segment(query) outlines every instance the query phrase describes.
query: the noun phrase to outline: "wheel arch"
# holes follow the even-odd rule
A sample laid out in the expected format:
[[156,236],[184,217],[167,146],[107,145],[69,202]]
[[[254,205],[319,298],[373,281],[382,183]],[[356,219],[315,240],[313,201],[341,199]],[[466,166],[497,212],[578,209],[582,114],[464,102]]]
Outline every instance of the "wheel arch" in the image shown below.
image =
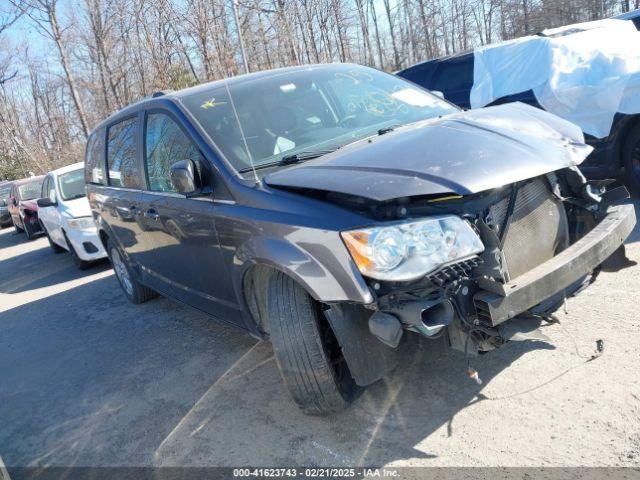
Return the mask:
[[[296,282],[316,301],[324,303],[347,302],[366,304],[373,302],[373,297],[360,273],[348,267],[327,255],[321,262],[312,255],[295,244],[279,239],[260,237],[253,237],[250,241],[237,250],[233,260],[230,264],[232,281],[236,294],[244,310],[254,317],[259,307],[251,303],[259,300],[247,294],[253,289],[258,288],[265,291],[270,274],[276,272],[282,272]],[[258,317],[254,319],[258,328],[268,326]]]
[[616,125],[613,134],[613,148],[611,160],[615,161],[618,169],[623,169],[623,150],[624,144],[630,133],[640,126],[640,114],[628,115]]

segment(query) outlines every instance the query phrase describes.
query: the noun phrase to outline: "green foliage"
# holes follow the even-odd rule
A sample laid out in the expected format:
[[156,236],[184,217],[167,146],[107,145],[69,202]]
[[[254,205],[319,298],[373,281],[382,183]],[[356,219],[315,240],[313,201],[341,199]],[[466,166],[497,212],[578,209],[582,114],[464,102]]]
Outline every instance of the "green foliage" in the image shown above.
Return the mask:
[[196,85],[197,83],[194,77],[191,72],[187,69],[178,67],[173,67],[169,70],[168,75],[171,80],[171,89],[178,90],[190,87]]
[[17,159],[4,155],[0,152],[0,181],[10,180],[14,180],[22,178],[27,175],[23,167]]

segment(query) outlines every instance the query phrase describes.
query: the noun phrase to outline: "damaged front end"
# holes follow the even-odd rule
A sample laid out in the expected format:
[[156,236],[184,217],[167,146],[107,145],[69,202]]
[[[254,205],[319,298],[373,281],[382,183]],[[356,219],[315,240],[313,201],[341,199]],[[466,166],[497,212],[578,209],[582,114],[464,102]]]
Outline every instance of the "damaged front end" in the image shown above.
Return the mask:
[[[379,379],[394,365],[395,353],[407,330],[434,339],[445,334],[451,347],[472,355],[498,348],[510,340],[536,338],[535,329],[570,297],[593,281],[602,263],[614,254],[624,258],[624,241],[635,225],[635,213],[632,205],[610,205],[629,196],[623,186],[605,192],[606,182],[587,182],[577,168],[570,167],[558,171],[478,194],[463,196],[412,198],[389,202],[375,211],[383,218],[428,218],[452,214],[464,220],[482,242],[483,250],[446,263],[418,279],[410,281],[386,281],[366,276],[376,301],[369,306],[333,305],[325,313],[342,345],[346,360],[357,383],[363,386]],[[355,333],[351,323],[344,319],[360,315],[360,332]],[[353,248],[346,242],[357,263]]]

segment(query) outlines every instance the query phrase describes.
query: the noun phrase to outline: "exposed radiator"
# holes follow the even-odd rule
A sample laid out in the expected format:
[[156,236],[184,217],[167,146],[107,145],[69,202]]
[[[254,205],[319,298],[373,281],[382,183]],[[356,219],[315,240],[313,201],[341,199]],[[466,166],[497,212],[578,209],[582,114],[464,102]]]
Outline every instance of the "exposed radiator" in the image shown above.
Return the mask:
[[[563,205],[552,193],[547,182],[543,179],[538,178],[524,185],[518,190],[514,209],[504,240],[503,251],[507,270],[510,279],[514,279],[549,259],[568,246],[569,238],[567,215]],[[490,214],[492,223],[502,228],[509,208],[509,197],[490,207]]]

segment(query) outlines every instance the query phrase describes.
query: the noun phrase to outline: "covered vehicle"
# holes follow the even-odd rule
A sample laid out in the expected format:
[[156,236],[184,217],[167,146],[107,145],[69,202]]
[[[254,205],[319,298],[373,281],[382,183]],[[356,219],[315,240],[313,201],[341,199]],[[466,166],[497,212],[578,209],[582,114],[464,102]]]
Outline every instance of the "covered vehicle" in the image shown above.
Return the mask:
[[51,247],[56,254],[68,250],[78,269],[86,269],[95,261],[106,257],[106,253],[98,235],[97,230],[86,195],[84,173],[84,161],[49,172],[46,176],[43,183],[41,197],[37,202],[39,209],[39,218],[47,236]]
[[595,150],[581,168],[590,179],[616,176],[624,171],[626,184],[640,193],[640,34],[631,22],[610,19],[546,30],[540,34],[477,48],[473,51],[420,63],[397,74],[428,89],[441,91],[447,99],[464,108],[474,108],[519,101],[544,109],[576,124],[580,127]]
[[569,296],[594,279],[601,263],[619,249],[636,222],[632,205],[608,207],[609,200],[626,197],[624,187],[606,193],[601,183],[587,183],[577,168],[590,151],[578,127],[543,111],[519,103],[466,112],[399,77],[356,65],[336,64],[299,67],[251,74],[149,98],[120,111],[100,124],[89,138],[85,168],[88,196],[100,235],[126,297],[137,304],[161,293],[273,342],[277,362],[291,396],[305,412],[319,414],[337,411],[350,403],[364,387],[382,378],[398,363],[398,354],[410,334],[433,338],[445,335],[451,346],[471,354],[500,347],[523,329],[534,328]]
[[633,23],[637,30],[640,30],[640,9],[637,9],[622,13],[612,18],[630,21]]
[[13,182],[9,200],[8,209],[16,232],[26,234],[27,239],[31,240],[43,232],[38,219],[38,209],[37,200],[40,196],[44,176],[34,176]]
[[12,182],[0,182],[0,229],[12,224],[11,223],[11,216],[8,209],[10,195],[11,193]]

